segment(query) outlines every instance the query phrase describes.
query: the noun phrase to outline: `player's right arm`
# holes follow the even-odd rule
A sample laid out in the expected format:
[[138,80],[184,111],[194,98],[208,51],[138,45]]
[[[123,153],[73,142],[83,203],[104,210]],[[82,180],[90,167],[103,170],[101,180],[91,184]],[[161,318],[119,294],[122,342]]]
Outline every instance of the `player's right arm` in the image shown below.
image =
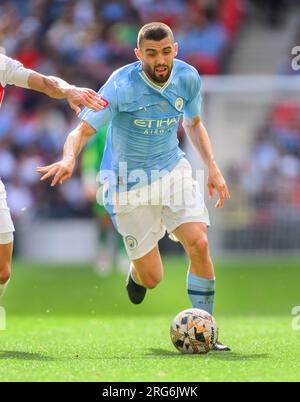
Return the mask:
[[86,108],[80,113],[81,122],[76,129],[71,132],[68,136],[64,146],[63,159],[60,161],[51,165],[37,168],[37,172],[42,174],[41,180],[44,181],[52,177],[53,177],[51,185],[53,188],[57,183],[62,184],[72,176],[76,163],[77,158],[91,136],[102,127],[108,124],[114,117],[117,112],[117,100],[114,82],[110,79],[100,90],[99,92],[105,104],[105,106],[102,110],[96,111]]
[[62,184],[72,176],[76,163],[77,158],[86,144],[90,137],[95,134],[95,130],[87,123],[83,121],[72,131],[71,131],[66,140],[64,147],[63,156],[62,160],[53,164],[46,166],[37,168],[37,172],[42,174],[41,180],[44,181],[53,176],[53,178],[51,185],[53,187],[58,183]]

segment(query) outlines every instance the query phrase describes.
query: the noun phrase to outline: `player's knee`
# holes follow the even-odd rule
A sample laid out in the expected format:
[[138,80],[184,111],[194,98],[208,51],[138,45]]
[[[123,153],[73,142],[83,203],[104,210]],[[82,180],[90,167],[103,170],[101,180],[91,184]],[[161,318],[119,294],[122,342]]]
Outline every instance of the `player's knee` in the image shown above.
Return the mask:
[[191,259],[194,258],[201,257],[201,258],[210,256],[209,255],[209,245],[207,237],[204,233],[202,235],[198,237],[191,240],[188,246],[188,252]]
[[0,265],[0,284],[3,285],[9,281],[11,274],[11,266],[10,262],[2,262]]
[[160,281],[159,281],[156,279],[150,276],[149,277],[145,277],[143,280],[143,285],[148,289],[152,289],[156,288]]
[[146,287],[148,289],[152,289],[156,288],[159,283],[161,282],[162,278],[162,274],[157,273],[157,274],[152,273],[148,273],[148,274],[143,275],[142,280],[144,287]]

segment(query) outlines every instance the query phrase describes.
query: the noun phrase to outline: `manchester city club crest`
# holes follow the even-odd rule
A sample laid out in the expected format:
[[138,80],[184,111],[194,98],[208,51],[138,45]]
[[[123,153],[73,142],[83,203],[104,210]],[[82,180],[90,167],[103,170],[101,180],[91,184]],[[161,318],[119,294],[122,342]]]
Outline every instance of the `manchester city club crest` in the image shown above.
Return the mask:
[[129,250],[133,250],[137,248],[138,243],[135,237],[134,237],[130,235],[128,236],[126,236],[125,241],[127,246]]
[[183,108],[184,102],[182,98],[180,97],[176,99],[175,106],[178,111],[181,111]]

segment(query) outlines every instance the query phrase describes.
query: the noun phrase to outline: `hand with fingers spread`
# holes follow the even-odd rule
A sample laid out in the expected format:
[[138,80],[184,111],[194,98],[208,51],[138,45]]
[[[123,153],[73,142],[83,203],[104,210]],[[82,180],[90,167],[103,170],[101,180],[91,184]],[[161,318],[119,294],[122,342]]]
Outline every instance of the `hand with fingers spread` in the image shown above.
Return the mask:
[[75,112],[77,115],[81,112],[80,105],[84,106],[96,111],[105,109],[107,102],[103,99],[102,99],[100,95],[91,89],[86,88],[70,87],[66,92],[66,98],[70,106]]
[[57,184],[63,184],[66,180],[70,179],[73,173],[75,166],[75,159],[73,158],[67,158],[69,159],[64,159],[59,162],[43,167],[38,167],[36,170],[37,172],[42,174],[43,175],[40,180],[43,181],[47,180],[48,178],[53,177],[51,184],[51,187],[53,187]]
[[230,194],[227,185],[223,176],[220,170],[215,162],[213,162],[209,167],[208,187],[209,193],[209,197],[212,198],[214,197],[215,190],[218,192],[219,198],[215,206],[215,208],[222,208],[224,204],[225,200],[230,198]]

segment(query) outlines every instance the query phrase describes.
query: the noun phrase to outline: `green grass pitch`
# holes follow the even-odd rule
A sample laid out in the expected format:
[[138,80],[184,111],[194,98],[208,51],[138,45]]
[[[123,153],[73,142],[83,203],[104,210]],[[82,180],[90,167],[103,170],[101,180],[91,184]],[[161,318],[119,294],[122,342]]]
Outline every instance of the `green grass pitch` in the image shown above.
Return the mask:
[[299,263],[282,259],[275,261],[243,261],[217,263],[217,294],[215,316],[220,327],[221,341],[226,342],[233,348],[232,353],[210,353],[205,356],[179,354],[170,342],[169,328],[172,318],[180,311],[191,306],[185,291],[186,263],[184,258],[164,258],[165,278],[158,288],[148,293],[147,298],[141,306],[130,305],[126,295],[123,276],[115,274],[107,278],[99,278],[90,268],[54,268],[34,266],[15,261],[13,279],[5,297],[1,302],[7,313],[7,330],[0,332],[0,381],[197,381],[300,381],[300,331],[292,330],[292,308],[300,304],[300,274]]

